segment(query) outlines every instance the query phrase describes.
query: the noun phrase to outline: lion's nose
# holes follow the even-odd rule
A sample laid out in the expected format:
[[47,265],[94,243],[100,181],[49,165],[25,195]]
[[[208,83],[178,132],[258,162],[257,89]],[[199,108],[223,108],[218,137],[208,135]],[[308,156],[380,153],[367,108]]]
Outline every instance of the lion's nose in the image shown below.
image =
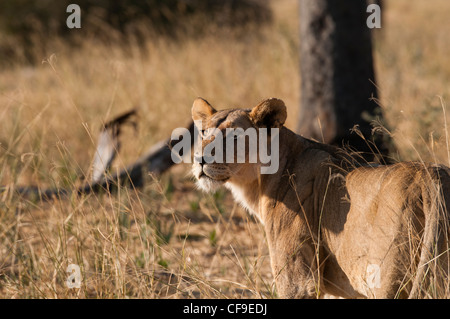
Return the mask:
[[213,163],[214,161],[214,157],[212,156],[194,156],[194,158],[195,162],[196,162],[203,166],[204,164]]
[[195,162],[199,163],[202,167],[203,166],[205,162],[203,158],[203,156],[194,156],[194,158]]

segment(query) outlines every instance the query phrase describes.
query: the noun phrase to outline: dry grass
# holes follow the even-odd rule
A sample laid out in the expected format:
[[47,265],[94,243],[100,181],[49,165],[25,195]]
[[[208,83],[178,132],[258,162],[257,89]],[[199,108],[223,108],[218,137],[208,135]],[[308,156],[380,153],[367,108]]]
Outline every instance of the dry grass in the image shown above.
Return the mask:
[[394,138],[402,160],[420,159],[450,164],[450,159],[447,152],[445,117],[443,109],[450,96],[450,67],[447,56],[450,49],[450,42],[448,36],[450,29],[450,23],[444,15],[449,5],[446,1],[434,0],[428,5],[419,1],[386,1],[387,10],[384,12],[383,29],[382,33],[377,34],[375,45],[375,63],[383,108],[388,125],[393,128]]
[[[189,121],[191,104],[198,95],[206,98],[219,108],[234,106],[252,106],[264,98],[275,96],[283,99],[288,106],[288,127],[295,128],[300,82],[299,78],[297,0],[273,1],[276,22],[254,36],[211,30],[202,38],[186,38],[176,42],[150,35],[144,44],[131,39],[128,47],[101,44],[87,37],[80,48],[67,47],[63,39],[55,39],[45,48],[36,48],[37,55],[44,50],[43,63],[33,67],[17,64],[0,73],[0,185],[26,184],[72,186],[83,182],[78,178],[88,174],[95,147],[95,141],[101,122],[136,105],[140,109],[139,131],[126,130],[124,138],[128,140],[113,169],[121,168],[135,159],[154,143],[169,135],[173,128],[186,125]],[[141,190],[122,188],[114,195],[100,194],[43,204],[20,200],[6,191],[0,198],[0,297],[49,298],[110,298],[261,297],[268,298],[276,296],[272,280],[268,253],[262,228],[232,201],[231,195],[224,191],[209,196],[196,191],[187,165],[179,165],[159,180],[149,176],[147,186]],[[433,6],[417,1],[395,0],[386,4],[382,31],[376,36],[375,53],[377,80],[386,121],[391,128],[401,159],[421,159],[449,163],[443,108],[450,89],[450,64],[448,60],[450,23],[445,13],[450,9],[449,1],[433,0]],[[66,289],[66,266],[71,263],[80,265],[83,278],[82,289]]]

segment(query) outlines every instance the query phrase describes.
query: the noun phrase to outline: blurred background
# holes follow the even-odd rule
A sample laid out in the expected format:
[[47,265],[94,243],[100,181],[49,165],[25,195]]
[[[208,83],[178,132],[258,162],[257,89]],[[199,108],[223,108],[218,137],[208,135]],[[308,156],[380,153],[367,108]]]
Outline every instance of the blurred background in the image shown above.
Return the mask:
[[[299,0],[223,1],[216,0],[76,1],[81,8],[81,29],[68,29],[66,7],[73,1],[25,0],[1,0],[0,6],[0,185],[32,185],[43,187],[80,185],[89,171],[101,125],[116,115],[135,107],[139,110],[138,130],[124,129],[123,146],[112,170],[131,163],[155,143],[168,137],[174,128],[189,125],[192,101],[200,95],[218,109],[230,107],[252,107],[264,98],[277,97],[284,100],[288,108],[287,127],[296,130],[301,99],[299,9]],[[101,194],[41,205],[34,201],[24,201],[9,192],[0,193],[0,297],[275,297],[262,229],[234,203],[228,193],[202,194],[196,190],[187,165],[182,164],[160,178],[150,178],[144,189],[137,191],[120,189],[116,195]],[[374,68],[379,99],[377,106],[396,149],[394,157],[400,160],[424,160],[450,164],[446,106],[450,91],[450,1],[384,0],[382,8],[382,28],[372,32]],[[70,260],[83,265],[84,287],[74,292],[64,287],[65,269]]]

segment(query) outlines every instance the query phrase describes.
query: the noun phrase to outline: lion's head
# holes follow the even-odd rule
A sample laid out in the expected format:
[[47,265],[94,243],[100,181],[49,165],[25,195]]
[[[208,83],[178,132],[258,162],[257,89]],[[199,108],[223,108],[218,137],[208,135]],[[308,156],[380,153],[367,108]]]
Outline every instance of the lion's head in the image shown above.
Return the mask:
[[[268,163],[261,161],[261,157],[256,155],[258,146],[271,144],[270,129],[283,127],[287,114],[284,102],[274,98],[265,100],[251,109],[229,109],[217,111],[204,99],[199,98],[194,101],[192,109],[192,117],[201,137],[201,141],[195,151],[193,169],[193,174],[198,181],[199,187],[205,191],[213,191],[218,187],[226,183],[249,183],[258,178],[261,166]],[[263,134],[261,129],[266,129],[267,134]]]

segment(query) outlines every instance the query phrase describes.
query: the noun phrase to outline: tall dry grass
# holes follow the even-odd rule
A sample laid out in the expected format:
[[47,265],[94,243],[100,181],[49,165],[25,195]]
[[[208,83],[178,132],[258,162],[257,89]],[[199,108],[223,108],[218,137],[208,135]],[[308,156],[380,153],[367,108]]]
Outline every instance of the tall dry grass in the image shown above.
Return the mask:
[[[252,106],[267,97],[281,97],[288,106],[288,127],[294,128],[300,92],[298,44],[297,0],[272,1],[275,16],[274,23],[255,32],[250,26],[248,33],[208,29],[203,36],[182,38],[175,42],[149,33],[144,43],[131,37],[127,46],[101,43],[94,38],[86,38],[80,47],[71,47],[62,39],[53,39],[33,52],[44,63],[34,66],[14,64],[0,72],[0,185],[34,184],[42,187],[79,185],[88,173],[95,148],[95,140],[102,122],[132,107],[138,107],[140,114],[138,132],[125,129],[123,147],[112,169],[118,169],[131,162],[157,141],[168,136],[173,128],[189,123],[191,103],[198,96],[202,96],[219,108],[234,106]],[[234,203],[227,192],[221,191],[213,195],[201,194],[196,191],[187,165],[180,165],[159,179],[149,176],[144,190],[120,188],[117,193],[83,196],[44,204],[22,200],[8,191],[0,194],[0,298],[99,298],[272,297],[276,296],[264,235],[261,227]],[[433,6],[417,1],[386,1],[381,31],[375,37],[375,66],[385,120],[390,127],[401,159],[421,159],[449,163],[446,144],[444,105],[449,92],[450,71],[448,31],[450,24],[445,14],[450,4],[443,0],[433,0]],[[81,289],[67,289],[65,282],[67,278],[66,268],[71,262],[81,266],[83,282]]]

